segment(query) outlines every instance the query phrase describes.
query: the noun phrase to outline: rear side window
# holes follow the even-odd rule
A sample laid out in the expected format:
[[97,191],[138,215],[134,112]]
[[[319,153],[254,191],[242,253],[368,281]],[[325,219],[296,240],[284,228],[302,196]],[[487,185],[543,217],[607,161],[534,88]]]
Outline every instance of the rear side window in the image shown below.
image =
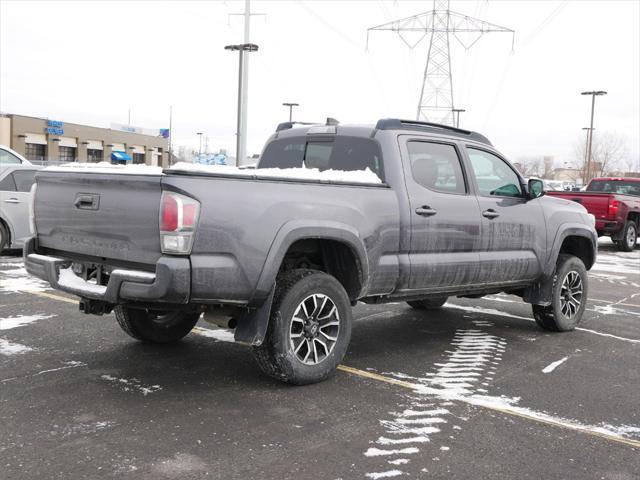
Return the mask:
[[354,171],[370,169],[383,180],[383,171],[382,160],[379,147],[376,141],[368,138],[340,136],[329,138],[296,137],[273,140],[265,149],[257,168],[310,168],[322,170],[330,170]]
[[586,191],[632,195],[640,196],[640,181],[637,182],[620,180],[595,180],[590,182]]
[[1,180],[0,181],[0,191],[9,191],[14,192],[16,191],[16,187],[12,174],[8,174]]
[[409,141],[407,145],[413,178],[419,184],[428,189],[448,193],[465,194],[466,190],[461,164],[456,150],[453,145],[442,144],[419,141]]
[[11,153],[5,150],[1,149],[0,150],[0,164],[20,164],[22,163],[20,159]]
[[32,186],[35,181],[35,170],[18,170],[13,172],[13,175],[17,191],[22,192],[29,192]]

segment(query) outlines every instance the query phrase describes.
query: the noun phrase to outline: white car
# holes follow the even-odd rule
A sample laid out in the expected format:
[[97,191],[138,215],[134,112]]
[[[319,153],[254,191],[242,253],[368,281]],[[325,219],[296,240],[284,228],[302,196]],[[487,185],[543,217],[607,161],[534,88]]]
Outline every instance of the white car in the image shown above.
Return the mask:
[[11,165],[32,165],[31,162],[15,151],[8,147],[0,144],[0,166]]
[[0,252],[5,248],[21,248],[24,242],[30,235],[30,227],[29,212],[32,194],[30,189],[34,183],[36,171],[43,167],[25,163],[0,163]]

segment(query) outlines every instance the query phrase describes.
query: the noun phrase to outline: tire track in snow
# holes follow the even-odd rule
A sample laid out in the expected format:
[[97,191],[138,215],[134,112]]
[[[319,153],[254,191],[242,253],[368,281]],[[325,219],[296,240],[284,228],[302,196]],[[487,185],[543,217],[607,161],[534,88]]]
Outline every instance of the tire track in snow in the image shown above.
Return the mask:
[[[409,402],[401,412],[390,412],[391,418],[379,420],[384,432],[364,454],[366,457],[384,458],[387,463],[379,463],[377,470],[365,475],[373,479],[394,477],[410,474],[398,467],[411,463],[411,457],[429,446],[433,436],[441,432],[449,422],[451,414],[447,407],[453,404],[428,393],[423,394],[417,393],[408,398]],[[382,373],[400,379],[409,379],[423,385],[441,390],[443,394],[472,395],[479,393],[486,393],[498,365],[505,350],[506,339],[489,334],[482,330],[474,329],[457,329],[451,342],[452,349],[444,351],[447,355],[443,361],[434,365],[438,369],[428,373],[422,378],[394,372]],[[474,326],[483,327],[494,326],[490,321],[473,321]],[[437,448],[441,452],[447,452],[450,448],[444,445]],[[460,430],[459,425],[454,425],[452,430]]]

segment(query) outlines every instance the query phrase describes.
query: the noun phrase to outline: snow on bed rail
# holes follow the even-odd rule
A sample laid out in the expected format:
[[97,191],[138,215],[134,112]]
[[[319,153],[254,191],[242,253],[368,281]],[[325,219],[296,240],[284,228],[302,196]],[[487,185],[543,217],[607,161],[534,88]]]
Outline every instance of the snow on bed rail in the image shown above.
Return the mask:
[[180,162],[167,169],[170,170],[208,173],[214,174],[264,178],[280,178],[307,180],[314,180],[353,183],[368,184],[382,184],[381,180],[373,171],[369,169],[355,171],[325,170],[298,167],[282,169],[278,168],[250,169],[244,169],[232,166],[224,165],[205,165]]
[[109,173],[133,174],[144,175],[162,175],[162,167],[152,166],[141,164],[137,164],[119,165],[106,162],[89,163],[83,162],[73,162],[55,166],[49,166],[44,169],[46,171],[62,172]]
[[[370,169],[354,171],[328,170],[321,171],[317,169],[305,168],[285,168],[245,169],[233,166],[223,165],[207,165],[179,162],[164,170],[165,172],[178,171],[197,172],[220,175],[239,176],[257,179],[263,179],[267,178],[309,180],[365,184],[382,184],[381,179]],[[113,174],[154,175],[163,175],[163,168],[159,167],[140,164],[116,165],[106,162],[90,163],[75,162],[46,167],[44,171],[62,172],[104,173]]]

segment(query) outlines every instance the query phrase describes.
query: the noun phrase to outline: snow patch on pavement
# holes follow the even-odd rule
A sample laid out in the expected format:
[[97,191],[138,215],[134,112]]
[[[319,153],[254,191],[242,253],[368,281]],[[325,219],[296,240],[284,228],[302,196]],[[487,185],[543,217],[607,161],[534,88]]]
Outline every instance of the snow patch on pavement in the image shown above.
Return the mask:
[[198,327],[194,327],[191,332],[205,337],[215,339],[216,341],[235,343],[234,334],[231,330],[221,329],[213,329]]
[[0,270],[0,293],[39,292],[52,289],[48,283],[30,275],[23,267],[7,270]]
[[563,363],[568,360],[569,356],[565,356],[565,357],[557,361],[553,362],[547,366],[543,369],[542,368],[542,373],[550,373],[554,371],[557,367]]
[[37,314],[35,315],[20,315],[13,317],[0,318],[0,330],[7,330],[27,325],[34,322],[45,319],[51,318],[57,315],[51,315]]
[[13,343],[1,338],[0,339],[0,355],[10,356],[18,354],[22,354],[33,350],[33,349],[24,345],[17,343]]
[[140,380],[134,378],[130,379],[122,378],[118,378],[107,374],[103,374],[100,378],[118,386],[125,392],[134,391],[141,393],[145,396],[152,393],[162,390],[162,387],[159,385],[143,385]]

